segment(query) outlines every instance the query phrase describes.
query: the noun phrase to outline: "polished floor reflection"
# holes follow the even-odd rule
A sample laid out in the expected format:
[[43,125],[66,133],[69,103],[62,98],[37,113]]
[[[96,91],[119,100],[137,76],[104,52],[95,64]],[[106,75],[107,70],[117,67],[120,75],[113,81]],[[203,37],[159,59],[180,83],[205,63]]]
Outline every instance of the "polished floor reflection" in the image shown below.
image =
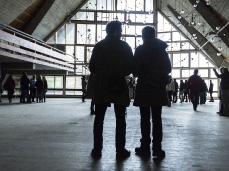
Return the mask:
[[102,157],[96,160],[91,157],[90,153],[93,146],[93,125],[94,115],[90,115],[90,99],[83,103],[80,98],[62,98],[56,99],[52,98],[48,98],[46,103],[20,104],[18,99],[13,99],[13,103],[9,104],[6,98],[0,104],[0,171],[7,171],[85,171],[91,170],[100,171],[122,170],[125,171],[153,170],[170,171],[197,171],[201,170],[220,171],[227,171],[229,167],[228,157],[229,155],[229,118],[217,115],[218,107],[218,101],[207,103],[198,107],[197,111],[193,111],[191,103],[180,103],[172,104],[172,107],[163,107],[163,128],[164,132],[163,147],[166,153],[165,159],[161,161],[154,160],[152,157],[148,158],[143,158],[135,155],[134,148],[139,146],[140,133],[139,118],[139,109],[131,105],[127,110],[127,133],[126,148],[131,150],[131,156],[124,160],[116,160],[115,155],[115,118],[113,110],[113,106],[107,109],[104,126],[104,145]]

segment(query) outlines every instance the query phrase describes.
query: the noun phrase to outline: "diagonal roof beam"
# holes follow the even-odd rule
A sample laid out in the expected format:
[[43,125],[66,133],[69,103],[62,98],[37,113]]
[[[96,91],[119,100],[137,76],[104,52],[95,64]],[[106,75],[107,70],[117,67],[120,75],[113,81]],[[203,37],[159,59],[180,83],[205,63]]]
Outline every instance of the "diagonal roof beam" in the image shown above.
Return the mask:
[[[208,54],[216,65],[218,67],[220,67],[222,64],[224,60],[225,59],[221,56],[217,56],[217,52],[218,52],[212,45],[212,44],[208,42],[203,50],[206,54]],[[198,38],[194,40],[201,46],[202,45],[204,45],[204,43],[208,41],[200,32],[193,27],[188,25],[186,20],[183,17],[182,19],[181,17],[180,22],[187,31],[192,35],[194,32]],[[180,14],[176,11],[169,5],[167,5],[168,8],[175,17],[177,18]]]
[[[197,6],[196,9],[196,10],[205,20],[212,29],[216,31],[216,27],[224,28],[223,27],[228,23],[226,22],[223,23],[220,19],[216,17],[216,15],[210,7],[211,6],[206,5],[206,3],[202,1],[200,1]],[[228,34],[229,36],[229,30],[226,26],[221,32],[221,33],[226,35],[228,36],[220,36],[221,40],[229,47]],[[192,5],[196,4],[196,0],[189,0],[189,1]]]
[[55,1],[50,0],[46,0],[42,5],[40,8],[31,20],[23,31],[28,34],[32,35],[33,33],[36,29],[40,23],[41,21],[52,6],[53,5]]

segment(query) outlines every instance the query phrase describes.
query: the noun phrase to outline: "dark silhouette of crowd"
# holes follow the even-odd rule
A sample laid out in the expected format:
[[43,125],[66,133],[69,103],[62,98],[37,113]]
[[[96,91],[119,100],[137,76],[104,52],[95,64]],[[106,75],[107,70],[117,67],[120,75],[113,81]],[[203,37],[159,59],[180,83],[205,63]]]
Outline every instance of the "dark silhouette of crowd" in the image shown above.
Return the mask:
[[[20,97],[20,103],[27,103],[38,102],[36,103],[42,102],[46,102],[46,94],[48,87],[47,81],[45,77],[45,76],[38,75],[37,78],[34,74],[30,80],[26,72],[23,72],[21,77],[20,80],[20,89],[19,91],[21,92]],[[12,76],[13,75],[9,75],[4,85],[2,85],[2,80],[0,77],[0,90],[2,95],[3,90],[7,91],[7,95],[8,97],[9,103],[12,103],[12,100],[15,93],[15,82]],[[0,97],[0,103],[1,101],[1,95]],[[36,97],[36,102],[35,100]]]

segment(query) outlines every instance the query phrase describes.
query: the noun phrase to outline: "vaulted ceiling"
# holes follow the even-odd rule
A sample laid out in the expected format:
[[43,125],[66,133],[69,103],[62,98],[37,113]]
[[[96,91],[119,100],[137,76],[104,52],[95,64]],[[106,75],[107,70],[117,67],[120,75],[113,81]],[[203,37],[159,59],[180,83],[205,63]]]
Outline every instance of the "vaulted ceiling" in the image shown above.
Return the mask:
[[[229,15],[229,0],[217,0],[213,1],[205,0],[158,0],[159,10],[182,34],[186,35],[196,48],[204,53],[219,67],[223,65],[228,66],[229,56],[229,27],[228,23]],[[76,13],[88,0],[69,0],[65,1],[61,0],[0,0],[0,24],[5,24],[37,38],[41,40],[45,41],[65,23],[69,20],[69,16]],[[193,20],[194,24],[190,24]]]

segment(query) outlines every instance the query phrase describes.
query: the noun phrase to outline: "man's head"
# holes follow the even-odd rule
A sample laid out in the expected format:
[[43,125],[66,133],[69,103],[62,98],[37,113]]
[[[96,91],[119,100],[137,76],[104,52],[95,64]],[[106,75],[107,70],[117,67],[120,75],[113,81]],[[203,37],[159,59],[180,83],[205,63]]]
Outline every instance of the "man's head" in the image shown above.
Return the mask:
[[152,26],[145,26],[142,30],[142,37],[143,41],[147,39],[154,38],[155,38],[156,33],[155,32],[155,28]]
[[198,69],[195,69],[194,71],[194,75],[197,75],[198,73]]
[[119,21],[115,20],[113,21],[109,21],[111,22],[107,23],[106,27],[106,31],[107,35],[112,35],[120,39],[122,36],[122,23]]
[[36,77],[35,73],[32,77],[34,80]]
[[223,71],[223,73],[228,73],[228,69],[226,68],[224,68]]
[[210,80],[210,83],[212,83],[212,80]]

